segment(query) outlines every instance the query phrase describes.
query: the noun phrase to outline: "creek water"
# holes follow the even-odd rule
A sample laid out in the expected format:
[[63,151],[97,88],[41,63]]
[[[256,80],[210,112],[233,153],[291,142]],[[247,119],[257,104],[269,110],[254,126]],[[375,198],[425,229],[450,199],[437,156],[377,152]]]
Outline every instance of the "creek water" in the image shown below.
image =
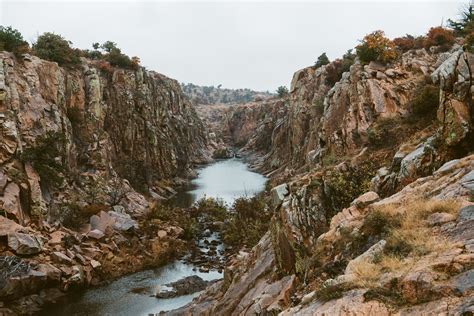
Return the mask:
[[[71,316],[76,315],[85,316],[114,315],[146,315],[153,314],[182,307],[191,301],[198,293],[166,299],[159,299],[153,296],[159,287],[171,282],[177,281],[188,276],[197,275],[206,280],[214,280],[222,278],[222,273],[212,269],[207,273],[199,272],[199,267],[181,260],[177,260],[160,268],[142,271],[122,277],[106,285],[67,296],[65,300],[42,311],[41,315],[55,316],[64,315]],[[203,196],[219,198],[230,206],[237,197],[254,195],[264,189],[266,178],[258,173],[252,172],[242,160],[234,158],[216,162],[198,170],[198,177],[192,181],[189,188],[178,193],[173,201],[177,206],[188,207]]]

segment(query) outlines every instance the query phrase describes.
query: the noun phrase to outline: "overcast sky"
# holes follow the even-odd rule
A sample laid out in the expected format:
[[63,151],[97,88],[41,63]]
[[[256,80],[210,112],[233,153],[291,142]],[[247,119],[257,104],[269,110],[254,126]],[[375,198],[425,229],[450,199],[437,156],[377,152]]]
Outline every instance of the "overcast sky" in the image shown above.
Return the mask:
[[190,82],[201,85],[221,85],[228,88],[248,88],[274,91],[279,85],[289,85],[294,72],[313,63],[322,52],[326,52],[330,59],[338,58],[348,49],[354,47],[365,34],[378,29],[383,29],[390,38],[408,33],[418,35],[425,34],[429,27],[440,25],[443,19],[457,16],[460,7],[465,1],[450,0],[441,2],[429,1],[407,1],[389,2],[380,0],[369,2],[352,1],[260,2],[241,2],[155,1],[58,1],[54,2],[38,1],[0,0],[0,25],[11,25],[21,31],[27,41],[34,41],[38,34],[48,31],[60,34],[72,41],[75,47],[90,48],[93,42],[115,41],[126,54],[139,56],[144,66],[186,83]]

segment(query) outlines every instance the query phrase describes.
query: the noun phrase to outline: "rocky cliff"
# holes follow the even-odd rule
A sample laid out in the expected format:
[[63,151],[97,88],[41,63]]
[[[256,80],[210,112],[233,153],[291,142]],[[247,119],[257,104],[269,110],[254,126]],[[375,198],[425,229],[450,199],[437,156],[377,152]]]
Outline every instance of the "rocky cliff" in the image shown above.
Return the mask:
[[[101,68],[99,63],[83,59],[79,67],[63,68],[54,63],[27,54],[18,60],[12,53],[0,52],[0,201],[1,297],[10,302],[23,296],[23,300],[15,303],[19,310],[40,304],[40,298],[55,299],[56,290],[89,284],[161,262],[175,252],[179,230],[159,221],[141,221],[148,210],[148,198],[159,199],[175,193],[171,186],[182,184],[184,179],[192,175],[194,164],[208,161],[207,140],[202,123],[189,102],[183,95],[178,82],[155,72],[140,68],[135,71],[116,68]],[[37,296],[38,292],[45,288],[54,294]],[[163,230],[158,239],[155,230]]]
[[294,75],[287,113],[272,130],[270,144],[258,164],[260,170],[277,170],[270,174],[272,183],[283,183],[270,190],[274,214],[270,230],[250,252],[241,252],[230,262],[225,272],[224,280],[214,285],[189,305],[169,314],[206,315],[244,315],[267,314],[295,315],[362,314],[367,315],[461,314],[474,312],[472,270],[474,260],[472,241],[473,187],[473,69],[473,55],[456,46],[449,52],[441,54],[423,49],[407,51],[393,64],[384,66],[374,63],[363,65],[357,60],[335,85],[330,86],[325,78],[328,66],[300,70]]

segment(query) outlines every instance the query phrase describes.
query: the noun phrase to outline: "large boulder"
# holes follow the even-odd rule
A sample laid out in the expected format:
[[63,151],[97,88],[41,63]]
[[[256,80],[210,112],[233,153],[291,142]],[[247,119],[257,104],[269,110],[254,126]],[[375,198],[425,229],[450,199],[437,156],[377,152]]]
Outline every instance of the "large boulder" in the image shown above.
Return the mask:
[[34,236],[22,233],[9,233],[8,236],[8,245],[16,254],[21,255],[31,255],[40,253],[42,250],[41,244],[38,239]]
[[272,204],[274,208],[275,207],[276,207],[282,203],[284,199],[289,193],[288,183],[287,185],[286,183],[277,186],[271,189]]

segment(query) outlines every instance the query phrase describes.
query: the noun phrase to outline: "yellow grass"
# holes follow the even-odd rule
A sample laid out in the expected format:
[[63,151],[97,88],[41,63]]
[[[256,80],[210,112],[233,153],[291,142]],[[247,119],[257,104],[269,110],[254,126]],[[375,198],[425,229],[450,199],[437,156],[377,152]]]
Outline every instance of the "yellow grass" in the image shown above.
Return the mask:
[[376,286],[382,274],[389,272],[397,272],[402,273],[406,272],[423,256],[433,252],[441,252],[452,248],[453,244],[445,238],[436,233],[434,229],[428,226],[426,220],[429,215],[438,212],[445,212],[456,216],[460,206],[459,201],[451,200],[414,200],[401,205],[390,204],[382,206],[379,210],[388,216],[392,216],[401,215],[401,221],[399,227],[392,228],[388,235],[387,241],[397,242],[401,240],[409,244],[412,249],[407,258],[402,258],[397,256],[382,254],[377,262],[369,262],[363,261],[356,263],[353,267],[355,278],[354,283],[360,287],[369,288]]

